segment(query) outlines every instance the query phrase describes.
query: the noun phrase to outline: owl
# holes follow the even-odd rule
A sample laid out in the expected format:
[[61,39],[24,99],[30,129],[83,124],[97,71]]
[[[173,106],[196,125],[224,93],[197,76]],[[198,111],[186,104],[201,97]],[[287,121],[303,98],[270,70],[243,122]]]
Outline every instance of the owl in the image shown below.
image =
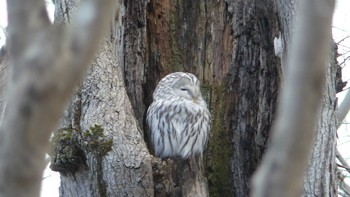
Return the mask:
[[176,72],[164,77],[158,84],[153,94],[153,101],[149,108],[148,108],[146,120],[149,128],[149,134],[154,151],[156,156],[163,158],[175,157],[178,156],[186,159],[193,155],[202,155],[204,149],[208,141],[210,129],[210,113],[200,91],[200,82],[192,73]]

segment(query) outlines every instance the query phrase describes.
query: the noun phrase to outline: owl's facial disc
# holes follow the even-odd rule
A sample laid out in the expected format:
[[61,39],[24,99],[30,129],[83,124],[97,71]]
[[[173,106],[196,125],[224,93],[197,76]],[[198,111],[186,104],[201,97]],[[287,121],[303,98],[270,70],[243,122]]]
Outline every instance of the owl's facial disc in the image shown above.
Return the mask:
[[176,95],[177,95],[183,98],[196,102],[201,98],[200,87],[199,89],[199,84],[194,84],[187,78],[183,78],[185,79],[180,79],[176,84],[175,82],[173,89]]

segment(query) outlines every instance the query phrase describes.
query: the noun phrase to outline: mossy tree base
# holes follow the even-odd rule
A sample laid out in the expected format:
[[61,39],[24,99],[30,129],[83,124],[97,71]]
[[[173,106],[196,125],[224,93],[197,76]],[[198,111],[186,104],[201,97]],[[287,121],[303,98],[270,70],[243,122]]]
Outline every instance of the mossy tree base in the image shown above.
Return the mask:
[[103,132],[103,128],[99,125],[94,125],[88,130],[82,132],[69,128],[62,128],[55,132],[53,137],[51,141],[51,150],[49,154],[51,157],[51,163],[50,167],[53,171],[57,171],[64,175],[68,173],[72,175],[81,168],[87,168],[86,159],[86,154],[92,154],[100,164],[103,156],[105,156],[112,148],[113,143],[112,139],[107,139]]

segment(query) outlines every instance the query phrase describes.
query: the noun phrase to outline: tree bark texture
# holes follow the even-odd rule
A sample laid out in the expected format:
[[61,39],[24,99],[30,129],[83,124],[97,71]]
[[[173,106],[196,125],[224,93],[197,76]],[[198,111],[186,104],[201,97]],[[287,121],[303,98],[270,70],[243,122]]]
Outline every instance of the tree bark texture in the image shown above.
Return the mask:
[[[4,95],[6,91],[5,92],[6,86],[7,75],[8,61],[8,56],[6,46],[4,46],[0,48],[0,95]],[[0,120],[2,120],[5,106],[6,105],[4,96],[1,96],[0,99]]]
[[336,153],[337,120],[336,113],[337,102],[336,97],[336,73],[339,66],[336,59],[335,50],[334,45],[332,48],[332,53],[330,56],[330,61],[327,72],[323,96],[322,100],[320,113],[312,149],[312,153],[308,168],[305,174],[304,183],[304,192],[302,196],[337,196],[337,191],[338,187],[337,180],[337,166],[335,161]]
[[[104,43],[96,61],[88,72],[87,76],[81,85],[81,88],[75,98],[72,109],[69,113],[74,121],[80,121],[64,127],[71,127],[74,125],[79,125],[76,136],[84,156],[78,170],[71,174],[67,172],[61,179],[60,196],[152,196],[153,191],[152,178],[151,158],[144,142],[142,132],[132,112],[131,105],[129,101],[120,75],[120,71],[113,57],[110,43]],[[96,136],[91,129],[96,125],[101,125],[104,135]],[[91,138],[87,137],[87,130],[91,130],[90,134]],[[113,142],[109,148],[108,142]],[[106,148],[111,150],[104,151]],[[80,117],[72,117],[77,115]]]
[[[278,16],[274,1],[270,0],[238,0],[218,1],[206,0],[194,1],[190,0],[170,1],[141,0],[133,1],[123,1],[120,13],[115,15],[111,27],[110,35],[101,46],[99,55],[77,93],[71,100],[64,118],[61,122],[60,128],[65,128],[65,134],[74,131],[64,143],[71,144],[78,143],[70,151],[79,156],[67,157],[66,161],[78,160],[79,165],[55,163],[53,167],[61,170],[60,196],[192,196],[193,192],[199,192],[201,196],[249,196],[251,176],[259,164],[268,141],[269,133],[274,117],[280,81],[281,69],[280,60],[274,54],[273,38],[279,34]],[[202,91],[212,114],[212,130],[203,163],[195,160],[185,161],[178,159],[161,160],[151,156],[146,146],[150,147],[145,122],[145,113],[152,100],[152,94],[159,80],[166,75],[176,71],[184,71],[194,73],[202,82]],[[97,138],[107,140],[112,139],[112,148],[105,154],[98,154],[86,145],[89,141],[86,132],[90,134],[97,130],[94,124],[100,125],[104,133]],[[75,8],[77,1],[56,1],[56,21],[69,21],[69,17]],[[54,157],[58,162],[60,157]]]

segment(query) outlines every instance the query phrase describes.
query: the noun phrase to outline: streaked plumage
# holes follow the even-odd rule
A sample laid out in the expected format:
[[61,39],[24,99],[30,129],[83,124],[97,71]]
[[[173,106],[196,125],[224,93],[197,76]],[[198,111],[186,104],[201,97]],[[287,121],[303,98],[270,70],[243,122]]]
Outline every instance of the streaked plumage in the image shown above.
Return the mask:
[[153,102],[150,106],[147,112],[147,123],[149,127],[151,140],[156,156],[163,158],[169,157],[180,156],[183,158],[187,158],[192,155],[197,154],[202,154],[208,140],[210,129],[210,113],[200,91],[200,81],[191,73],[176,72],[168,75],[159,82],[153,94]]

